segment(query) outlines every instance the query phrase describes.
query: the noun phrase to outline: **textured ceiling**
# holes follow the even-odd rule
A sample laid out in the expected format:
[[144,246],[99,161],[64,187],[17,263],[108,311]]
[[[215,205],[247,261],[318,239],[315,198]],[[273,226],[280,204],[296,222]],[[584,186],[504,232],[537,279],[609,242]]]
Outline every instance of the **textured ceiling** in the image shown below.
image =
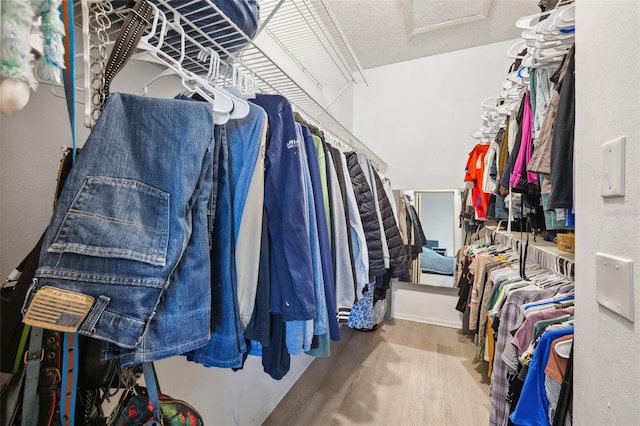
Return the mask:
[[403,7],[405,15],[405,22],[408,34],[416,34],[421,32],[433,30],[439,27],[462,23],[474,19],[485,19],[492,0],[453,1],[443,0],[422,1],[418,0],[410,0],[403,2]]
[[487,44],[517,38],[521,31],[515,28],[515,23],[518,18],[540,12],[535,0],[325,0],[333,12],[359,61],[364,69]]

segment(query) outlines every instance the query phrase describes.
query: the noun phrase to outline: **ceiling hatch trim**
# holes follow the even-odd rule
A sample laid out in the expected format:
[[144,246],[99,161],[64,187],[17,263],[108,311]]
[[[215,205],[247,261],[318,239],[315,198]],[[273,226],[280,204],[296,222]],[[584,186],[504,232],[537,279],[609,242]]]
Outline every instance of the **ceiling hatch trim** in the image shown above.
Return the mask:
[[[464,4],[467,8],[472,7],[475,9],[475,13],[453,19],[451,19],[446,16],[438,16],[439,22],[420,26],[418,12],[438,12],[438,3],[455,3],[450,1],[445,2],[418,0],[399,0],[402,4],[407,35],[411,37],[425,33],[441,29],[465,24],[476,21],[482,20],[488,17],[491,6],[492,0],[472,0],[464,1],[456,0],[456,3]],[[416,8],[416,3],[421,6]]]

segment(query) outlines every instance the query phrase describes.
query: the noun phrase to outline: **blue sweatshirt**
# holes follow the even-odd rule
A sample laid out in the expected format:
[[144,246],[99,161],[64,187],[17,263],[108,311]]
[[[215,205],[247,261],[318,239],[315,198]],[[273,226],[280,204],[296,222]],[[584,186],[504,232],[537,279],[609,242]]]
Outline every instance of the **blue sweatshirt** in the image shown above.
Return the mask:
[[300,154],[300,143],[297,139],[294,117],[290,103],[283,96],[257,94],[253,102],[262,107],[267,113],[269,122],[269,134],[265,163],[265,203],[269,232],[271,283],[271,293],[270,308],[273,313],[282,313],[285,321],[300,320],[309,320],[315,318],[315,302],[311,253],[308,225],[302,215],[306,212]]

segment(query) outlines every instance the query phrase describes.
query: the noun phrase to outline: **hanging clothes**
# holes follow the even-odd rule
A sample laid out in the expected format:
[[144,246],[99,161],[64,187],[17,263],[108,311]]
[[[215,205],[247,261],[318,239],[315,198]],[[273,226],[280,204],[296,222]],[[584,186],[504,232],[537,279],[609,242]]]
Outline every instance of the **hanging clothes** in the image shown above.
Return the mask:
[[[66,181],[44,240],[35,282],[27,296],[27,315],[34,296],[47,286],[92,296],[95,301],[86,320],[75,318],[79,333],[116,344],[123,349],[136,349],[136,353],[123,360],[123,365],[159,359],[203,346],[209,339],[211,286],[208,237],[207,205],[212,189],[211,167],[214,144],[211,106],[200,102],[171,99],[156,99],[116,93],[111,93],[103,111]],[[185,138],[191,141],[190,149],[186,151],[180,143]],[[169,333],[159,331],[170,324]],[[197,236],[191,232],[194,227],[200,231]],[[184,304],[191,309],[178,309]],[[168,124],[166,116],[174,117]]]
[[233,195],[233,205],[235,248],[235,264],[238,294],[238,303],[243,329],[250,322],[254,309],[258,281],[260,254],[260,240],[264,199],[264,152],[266,148],[266,137],[268,126],[267,117],[265,111],[256,105],[250,104],[250,112],[245,118],[237,120],[231,120],[225,125],[229,142],[231,169],[231,191]]
[[551,190],[551,184],[548,175],[550,176],[551,150],[553,134],[560,97],[557,84],[563,80],[569,65],[568,57],[565,57],[562,65],[550,79],[555,85],[544,118],[532,155],[530,162],[527,166],[530,171],[545,175],[545,183],[542,185],[541,194],[549,194]]
[[405,265],[409,262],[408,254],[405,246],[402,240],[393,211],[392,205],[385,191],[381,180],[377,173],[374,172],[373,175],[375,182],[382,221],[384,231],[389,254],[389,268],[392,272],[392,276],[397,277],[401,275]]
[[271,311],[283,314],[284,320],[312,320],[315,316],[315,301],[313,285],[313,273],[308,225],[300,216],[305,211],[304,188],[301,162],[299,156],[300,143],[297,138],[292,109],[290,104],[283,96],[257,94],[254,102],[268,113],[270,138],[265,163],[265,203],[269,224],[270,260],[271,284]]
[[414,252],[417,253],[422,253],[422,247],[427,244],[427,240],[422,227],[421,222],[417,213],[413,205],[409,204],[408,209],[412,224],[414,238],[413,242]]
[[[398,228],[403,228],[407,238],[406,251],[408,255],[409,262],[417,259],[427,241],[423,231],[421,223],[415,209],[411,203],[409,196],[401,193],[400,198],[399,221],[402,225]],[[412,281],[409,265],[407,262],[404,267],[404,273],[401,279],[405,281]]]
[[550,330],[543,334],[536,348],[536,351],[529,366],[529,370],[525,379],[520,398],[516,408],[511,417],[512,421],[518,425],[535,425],[543,424],[550,425],[549,416],[549,403],[545,388],[545,371],[551,350],[551,343],[556,339],[564,336],[573,335],[574,327],[565,327],[560,329]]
[[375,173],[369,161],[363,153],[357,153],[357,158],[366,179],[368,186],[372,193],[374,202],[373,203],[377,217],[377,221],[380,227],[381,245],[383,254],[384,266],[385,268],[389,268],[389,252],[380,209],[379,198],[377,192],[377,188],[374,177]]
[[245,330],[245,337],[249,342],[249,349],[253,355],[262,355],[262,348],[269,345],[270,327],[271,325],[269,304],[270,302],[270,290],[271,286],[269,261],[270,255],[268,237],[268,225],[264,204],[263,208],[260,244],[260,253],[256,294],[253,313],[249,322]]
[[[392,278],[408,264],[408,253],[388,191],[369,160],[362,154],[339,152],[294,122],[291,104],[280,95],[257,95],[245,117],[214,126],[211,105],[200,95],[163,100],[114,93],[110,96],[76,166],[69,177],[54,216],[31,297],[43,290],[39,283],[74,292],[85,292],[97,300],[78,331],[105,341],[102,355],[126,366],[179,355],[206,367],[241,369],[249,355],[261,356],[264,371],[275,379],[282,379],[290,369],[291,356],[304,352],[313,356],[330,356],[330,340],[340,340],[339,319],[352,324],[363,311],[367,315],[358,327],[371,329],[378,325],[384,304],[377,304],[374,318],[373,301],[384,299]],[[416,230],[412,243],[420,247],[425,241],[416,213],[410,205],[406,212]],[[187,150],[179,141],[186,138],[193,142]],[[72,267],[73,282],[64,278]],[[127,285],[126,300],[120,288]],[[123,121],[117,117],[141,118]],[[112,178],[96,178],[95,173]]]
[[215,179],[218,183],[217,197],[214,222],[211,237],[212,248],[211,253],[211,267],[212,273],[211,324],[210,337],[207,344],[187,354],[188,360],[202,364],[207,367],[217,367],[228,368],[241,366],[243,353],[247,350],[241,323],[237,295],[237,285],[235,263],[235,249],[233,204],[231,182],[231,169],[229,141],[225,126],[217,126],[216,131],[216,138],[220,141],[218,155]]
[[292,355],[296,355],[311,349],[314,335],[326,334],[327,312],[323,283],[324,278],[323,274],[316,210],[316,205],[314,199],[314,191],[304,137],[305,137],[302,125],[295,123],[299,146],[299,157],[304,185],[304,198],[305,210],[302,216],[307,225],[309,233],[307,237],[310,243],[312,264],[315,311],[315,318],[311,320],[287,320],[286,329],[287,351]]
[[[304,155],[307,162],[311,180],[313,194],[313,202],[315,206],[315,222],[318,241],[321,281],[315,284],[319,287],[316,291],[316,313],[321,309],[327,314],[323,318],[316,315],[314,327],[314,339],[319,345],[317,349],[308,349],[304,351],[313,356],[329,356],[329,333],[334,340],[339,340],[339,332],[335,307],[334,276],[331,260],[331,252],[325,207],[324,196],[327,186],[319,169],[318,156],[313,137],[305,125],[300,127],[304,141],[304,147],[301,151]],[[326,182],[326,172],[324,176]],[[328,198],[328,190],[326,193]]]
[[530,161],[532,149],[532,135],[533,121],[531,105],[530,93],[526,92],[523,103],[524,108],[521,125],[521,134],[522,138],[518,155],[514,164],[513,171],[510,180],[510,186],[514,192],[527,193],[532,194],[539,193],[537,175],[533,172],[527,170],[527,165]]
[[558,65],[550,65],[552,66],[542,67],[535,69],[535,81],[532,87],[531,93],[535,94],[535,99],[532,98],[533,126],[532,135],[534,141],[534,145],[537,144],[538,138],[544,122],[547,111],[555,90],[555,83],[552,79],[552,77],[558,69]]
[[356,285],[356,297],[358,301],[362,297],[364,288],[369,282],[370,273],[369,266],[370,262],[366,236],[355,193],[350,177],[346,157],[343,153],[340,153],[340,157],[344,174],[347,198],[347,205],[349,212],[349,216],[352,239],[352,250],[354,258],[354,262]]
[[329,156],[327,163],[331,200],[331,217],[333,225],[332,247],[332,256],[335,260],[334,269],[334,275],[337,317],[340,322],[346,321],[356,298],[356,288],[353,264],[353,254],[351,250],[351,234],[348,219],[348,211],[345,206],[346,196],[341,195],[341,187],[337,170],[335,166],[337,162],[333,159],[334,152],[330,150],[325,154]]
[[574,166],[573,160],[575,117],[575,61],[573,48],[568,55],[569,64],[564,78],[557,88],[560,94],[557,114],[553,132],[553,140],[551,148],[551,164],[550,171],[552,188],[548,202],[548,209],[573,209],[573,194],[574,188],[573,184]]
[[520,149],[520,147],[522,140],[522,123],[525,106],[525,101],[523,97],[516,117],[512,116],[511,115],[509,141],[510,146],[509,149],[509,155],[505,171],[500,180],[500,194],[504,196],[508,195],[510,186],[511,178]]
[[511,131],[511,119],[509,116],[506,121],[506,126],[502,134],[502,138],[499,142],[499,146],[497,163],[498,165],[498,171],[496,187],[495,191],[497,192],[499,189],[499,182],[504,174],[507,167],[508,160],[509,154],[509,135]]
[[[265,163],[265,210],[268,227],[269,257],[270,309],[269,344],[262,347],[262,362],[265,372],[278,381],[290,370],[290,355],[287,351],[285,320],[309,321],[315,317],[315,301],[311,252],[307,223],[299,215],[306,211],[305,198],[300,196],[304,191],[301,162],[299,156],[300,145],[297,138],[291,105],[284,97],[277,95],[266,95],[258,94],[253,102],[263,108],[268,115],[269,133]],[[288,267],[295,263],[296,269]]]
[[366,241],[369,261],[369,283],[373,277],[382,275],[386,272],[381,232],[381,226],[377,210],[377,201],[374,197],[372,190],[367,181],[365,173],[362,169],[355,152],[350,152],[345,154],[347,161],[349,173],[363,228]]
[[472,194],[472,199],[473,205],[478,219],[485,218],[487,213],[490,195],[482,191],[483,182],[485,171],[485,163],[484,159],[490,148],[490,144],[477,144],[469,154],[469,156],[466,167],[464,181],[473,183]]

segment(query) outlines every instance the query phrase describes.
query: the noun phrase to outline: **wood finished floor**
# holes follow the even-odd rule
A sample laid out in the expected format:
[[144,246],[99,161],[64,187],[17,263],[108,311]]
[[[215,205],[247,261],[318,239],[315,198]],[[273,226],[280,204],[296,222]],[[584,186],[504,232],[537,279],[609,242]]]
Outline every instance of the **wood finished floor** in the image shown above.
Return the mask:
[[303,426],[315,425],[456,426],[483,426],[488,424],[490,403],[485,362],[474,362],[473,345],[459,330],[402,320],[385,321],[381,329],[371,333],[358,332],[345,327],[341,328],[342,338],[341,342],[331,342],[331,357],[315,360],[265,422],[264,426],[298,425]]

